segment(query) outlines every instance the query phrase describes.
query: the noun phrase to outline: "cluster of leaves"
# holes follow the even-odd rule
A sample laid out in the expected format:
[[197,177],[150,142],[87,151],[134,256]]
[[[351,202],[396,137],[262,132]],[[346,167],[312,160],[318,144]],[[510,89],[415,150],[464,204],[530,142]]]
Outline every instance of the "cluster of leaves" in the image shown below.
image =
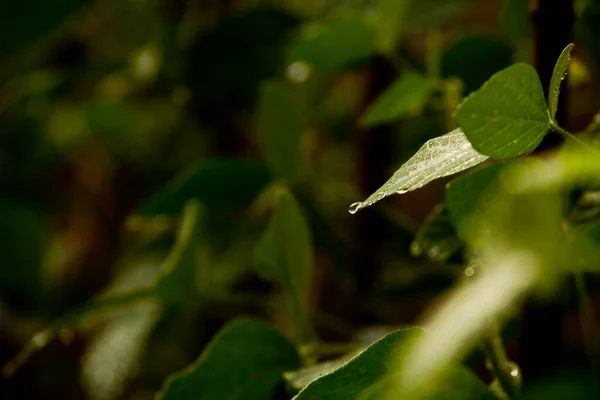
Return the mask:
[[[550,293],[567,275],[598,271],[600,228],[594,214],[584,214],[567,200],[578,190],[582,199],[599,185],[600,164],[592,130],[582,139],[574,138],[555,121],[560,86],[569,64],[571,45],[561,54],[546,98],[535,70],[526,63],[514,64],[506,41],[480,36],[463,37],[441,55],[437,28],[460,10],[461,1],[410,1],[378,0],[375,14],[349,11],[343,4],[309,12],[327,16],[305,22],[296,36],[290,34],[298,19],[278,10],[257,8],[234,16],[190,47],[200,55],[226,43],[233,47],[242,39],[262,45],[222,59],[192,62],[186,78],[204,124],[211,126],[229,108],[244,109],[256,97],[256,142],[263,159],[229,158],[205,161],[180,175],[141,205],[127,223],[132,230],[150,231],[155,241],[175,224],[177,237],[165,261],[145,279],[123,279],[100,296],[70,312],[33,337],[21,353],[4,367],[9,376],[52,340],[96,317],[112,316],[102,338],[93,342],[83,362],[85,378],[97,398],[115,397],[133,370],[152,334],[167,317],[210,302],[236,302],[234,284],[241,276],[256,275],[278,288],[266,312],[284,314],[278,328],[259,318],[240,317],[223,326],[193,363],[164,381],[156,399],[273,399],[322,400],[403,398],[420,399],[490,399],[520,396],[520,372],[496,344],[495,329],[527,295]],[[428,141],[377,192],[350,207],[352,214],[390,195],[417,190],[432,181],[482,164],[477,170],[449,182],[445,202],[437,206],[417,232],[410,252],[443,263],[462,251],[467,254],[466,281],[453,290],[448,301],[417,328],[392,330],[374,339],[353,343],[347,354],[331,359],[316,332],[311,304],[311,278],[315,266],[311,202],[304,199],[306,131],[320,111],[307,108],[319,95],[313,86],[303,85],[314,70],[324,75],[354,69],[381,55],[392,59],[399,44],[411,32],[430,29],[428,62],[424,69],[411,64],[360,117],[361,125],[368,128],[409,118],[438,102],[450,133]],[[127,130],[130,121],[121,119],[124,103],[92,102],[84,106],[83,119],[99,133]],[[461,361],[480,343],[484,344],[494,382],[489,386]],[[542,159],[515,159],[533,151],[549,131],[563,134],[570,142],[561,150]],[[509,24],[506,28],[521,58],[527,59],[523,27]],[[523,1],[507,1],[507,11],[521,17],[528,13]],[[12,215],[21,227],[37,218],[25,212]],[[72,146],[74,139],[59,126],[61,146]],[[167,62],[154,73],[164,78],[174,74]],[[267,20],[280,35],[267,35],[261,28]],[[217,79],[221,69],[231,69],[227,82]],[[521,397],[535,399],[545,395],[535,389]],[[288,35],[294,37],[286,55],[281,54]],[[285,73],[278,75],[279,58],[286,60]],[[283,2],[306,13],[303,4]],[[40,32],[27,32],[43,36],[47,28],[40,24]],[[72,115],[69,107],[57,120]],[[455,113],[456,130],[450,114],[459,103]],[[472,93],[460,103],[462,92]],[[218,237],[226,225],[225,239]],[[220,253],[235,254],[229,260]],[[153,49],[142,48],[146,57]],[[247,270],[248,257],[254,271]]]

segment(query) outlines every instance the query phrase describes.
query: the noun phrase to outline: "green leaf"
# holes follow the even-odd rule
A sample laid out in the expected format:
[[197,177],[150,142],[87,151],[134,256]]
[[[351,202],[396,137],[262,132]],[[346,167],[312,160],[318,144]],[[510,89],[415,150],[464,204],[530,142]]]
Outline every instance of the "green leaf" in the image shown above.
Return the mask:
[[283,179],[292,180],[298,175],[300,160],[301,141],[303,130],[303,123],[302,114],[299,106],[290,87],[281,81],[268,81],[261,87],[258,111],[260,142],[263,154],[273,173]]
[[555,65],[548,90],[548,108],[550,113],[550,117],[554,120],[557,110],[561,84],[566,76],[570,60],[570,54],[574,46],[573,42],[563,49]]
[[393,121],[399,118],[411,115],[419,112],[429,99],[433,89],[431,83],[426,76],[417,71],[408,71],[391,85],[368,109],[365,116],[363,117],[363,121],[366,126],[372,126]]
[[464,93],[468,94],[476,90],[483,84],[496,72],[511,65],[512,61],[512,50],[506,42],[494,36],[482,35],[470,35],[461,38],[451,44],[443,54],[441,63],[441,70],[442,76],[446,78],[455,77],[460,78],[464,86]]
[[298,391],[303,389],[315,380],[340,368],[346,364],[358,354],[355,352],[340,357],[333,360],[324,362],[297,370],[284,373],[284,377],[291,387],[292,388]]
[[308,62],[313,68],[323,70],[340,70],[353,67],[375,55],[375,36],[373,28],[367,24],[362,15],[349,15],[344,17],[335,19],[323,26],[309,26],[304,35],[296,45],[292,52],[293,59]]
[[400,351],[404,344],[423,333],[420,329],[412,328],[391,333],[382,338],[337,369],[313,381],[296,396],[293,400],[311,400],[315,399],[326,400],[349,400],[356,399],[366,389],[374,384],[388,372],[388,366],[390,359],[390,355]]
[[168,304],[179,304],[193,297],[196,291],[196,277],[197,259],[196,255],[200,233],[201,219],[200,204],[196,201],[191,200],[185,207],[181,224],[178,232],[176,241],[162,267],[160,273],[157,277],[154,284],[156,293],[162,300]]
[[385,184],[363,202],[354,203],[350,208],[350,212],[354,213],[361,209],[371,205],[388,196],[395,193],[402,194],[419,188],[435,179],[454,174],[469,168],[485,161],[488,157],[480,154],[474,150],[464,134],[459,128],[445,135],[427,141],[412,158],[398,169]]
[[168,378],[156,399],[163,400],[259,400],[274,399],[283,382],[282,374],[286,371],[298,368],[300,361],[293,345],[270,325],[259,321],[245,318],[233,321],[226,326],[216,335],[196,361],[183,371]]
[[205,208],[211,211],[245,207],[258,195],[261,190],[271,179],[265,166],[253,160],[247,159],[229,159],[222,160],[207,161],[190,169],[174,179],[163,189],[153,196],[138,209],[137,214],[143,216],[148,216],[161,214],[172,215],[180,214],[185,203],[191,199],[199,199]]
[[455,254],[462,248],[462,244],[458,238],[447,207],[442,203],[435,207],[425,220],[419,229],[410,247],[411,253],[414,257],[424,256],[433,261],[446,261]]
[[388,54],[392,55],[396,50],[398,43],[401,39],[403,34],[406,29],[406,22],[409,12],[410,7],[412,0],[377,0],[375,12],[376,12],[376,37],[378,49],[384,54]]
[[307,222],[298,204],[291,194],[285,189],[278,189],[275,194],[276,198],[276,203],[268,226],[256,248],[257,270],[262,277],[276,283],[282,287],[288,299],[288,305],[290,314],[297,333],[297,339],[301,342],[308,340],[307,313],[306,309],[309,273],[312,262],[312,240]]
[[530,152],[536,148],[550,128],[542,87],[536,72],[529,64],[515,64],[495,74],[478,90],[467,97],[458,108],[455,115],[457,121],[475,150],[490,157],[498,159],[513,158]]

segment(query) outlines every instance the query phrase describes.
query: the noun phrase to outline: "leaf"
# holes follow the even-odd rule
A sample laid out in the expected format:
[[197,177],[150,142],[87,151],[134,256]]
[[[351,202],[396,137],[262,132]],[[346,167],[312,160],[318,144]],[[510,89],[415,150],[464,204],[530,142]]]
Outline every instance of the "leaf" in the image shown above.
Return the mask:
[[354,213],[361,209],[369,206],[394,193],[402,194],[419,188],[435,179],[454,174],[469,168],[485,161],[488,157],[480,154],[473,149],[461,129],[457,129],[440,137],[427,141],[410,160],[401,166],[385,184],[363,202],[354,203],[350,208],[350,212]]
[[490,157],[498,159],[513,158],[530,152],[536,148],[550,128],[542,87],[536,72],[530,65],[520,63],[511,66],[495,74],[478,90],[467,97],[458,108],[455,115],[457,121],[475,150]]
[[393,121],[399,118],[411,115],[417,112],[426,104],[429,99],[433,89],[431,83],[426,76],[417,71],[409,71],[394,82],[368,109],[365,116],[363,117],[363,121],[366,126],[372,126]]
[[298,204],[291,194],[286,189],[279,189],[276,193],[276,203],[268,226],[256,247],[257,270],[262,277],[278,284],[282,287],[288,299],[288,305],[290,314],[297,333],[297,339],[301,342],[308,340],[307,313],[306,306],[309,274],[312,261],[312,240],[307,222]]
[[277,331],[266,323],[251,319],[244,318],[233,321],[219,331],[207,346],[200,357],[186,369],[168,378],[160,393],[156,396],[157,400],[262,400],[275,398],[275,394],[283,382],[282,374],[286,371],[298,368],[301,363],[293,345]]
[[476,90],[483,84],[496,72],[509,66],[512,62],[512,50],[504,41],[494,36],[482,35],[470,35],[461,38],[451,44],[443,54],[441,62],[441,73],[444,78],[456,77],[462,80],[464,87],[464,93],[468,94]]
[[259,127],[261,148],[266,161],[273,173],[283,179],[292,180],[297,176],[300,162],[300,151],[303,128],[303,121],[299,106],[290,87],[280,81],[267,81],[261,88],[258,110]]
[[375,55],[375,36],[373,28],[366,23],[362,15],[356,14],[335,19],[320,27],[312,26],[298,42],[292,50],[293,59],[306,62],[316,69],[332,71],[351,68]]
[[197,259],[196,255],[200,233],[201,219],[200,204],[196,201],[191,200],[185,207],[181,224],[178,232],[176,241],[161,269],[160,273],[157,277],[154,284],[156,294],[167,304],[179,304],[193,297],[196,291],[196,263]]
[[406,29],[406,22],[409,12],[410,7],[412,0],[377,0],[375,11],[376,13],[376,38],[378,49],[384,54],[394,54],[396,50],[398,43],[401,39],[403,34]]
[[531,59],[532,29],[531,16],[528,2],[520,0],[503,0],[499,24],[504,35],[509,39],[513,46],[515,54],[514,61],[525,62]]
[[240,158],[234,159],[208,161],[190,169],[174,179],[163,189],[146,201],[137,211],[137,215],[143,216],[160,215],[158,214],[175,215],[181,213],[184,205],[190,199],[199,199],[205,208],[211,211],[245,207],[256,197],[261,190],[271,179],[265,166],[253,160]]
[[446,261],[455,254],[463,247],[456,234],[448,209],[445,204],[438,204],[427,217],[419,229],[410,247],[411,253],[414,257],[424,256],[433,261]]
[[573,42],[564,48],[559,57],[555,65],[548,90],[548,107],[551,119],[554,119],[557,110],[561,84],[567,73],[570,60],[570,54],[574,46]]
[[413,328],[394,332],[385,336],[337,369],[313,381],[296,396],[293,400],[311,400],[315,399],[326,400],[349,400],[356,399],[362,391],[374,384],[387,373],[391,354],[397,353],[409,341],[422,334],[420,329]]
[[285,372],[284,377],[292,388],[299,391],[303,389],[315,380],[336,370],[347,364],[350,359],[354,358],[358,354],[354,353],[351,353],[338,358],[294,371]]

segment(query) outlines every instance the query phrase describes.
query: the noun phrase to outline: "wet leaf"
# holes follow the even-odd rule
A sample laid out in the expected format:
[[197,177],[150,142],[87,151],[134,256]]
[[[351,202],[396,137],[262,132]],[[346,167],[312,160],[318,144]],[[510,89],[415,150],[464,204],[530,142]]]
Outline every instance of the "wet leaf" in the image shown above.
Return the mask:
[[548,90],[548,108],[550,113],[550,117],[554,119],[556,114],[562,81],[565,79],[567,73],[570,60],[570,55],[574,45],[571,43],[562,51],[555,65]]

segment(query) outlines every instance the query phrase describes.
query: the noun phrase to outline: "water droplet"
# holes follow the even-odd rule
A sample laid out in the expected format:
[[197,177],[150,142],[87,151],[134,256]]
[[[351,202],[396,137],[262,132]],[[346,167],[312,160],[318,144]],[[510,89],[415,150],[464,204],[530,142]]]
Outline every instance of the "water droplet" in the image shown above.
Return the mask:
[[519,377],[521,374],[520,369],[516,363],[509,361],[507,364],[507,368],[508,368],[510,372],[509,372],[512,377]]
[[289,65],[286,70],[286,77],[292,82],[298,84],[303,82],[308,79],[311,73],[311,69],[309,64],[303,61],[296,61]]
[[472,277],[475,273],[475,269],[471,266],[469,267],[468,267],[464,270],[464,274],[468,277]]
[[360,202],[355,202],[350,205],[348,210],[350,214],[355,214],[358,210],[362,208],[362,203]]
[[398,190],[395,192],[398,194],[404,194],[408,192],[409,190],[406,188],[402,188]]
[[441,249],[437,246],[432,246],[434,247],[430,247],[427,252],[428,257],[432,259],[436,259],[440,254],[441,253]]

